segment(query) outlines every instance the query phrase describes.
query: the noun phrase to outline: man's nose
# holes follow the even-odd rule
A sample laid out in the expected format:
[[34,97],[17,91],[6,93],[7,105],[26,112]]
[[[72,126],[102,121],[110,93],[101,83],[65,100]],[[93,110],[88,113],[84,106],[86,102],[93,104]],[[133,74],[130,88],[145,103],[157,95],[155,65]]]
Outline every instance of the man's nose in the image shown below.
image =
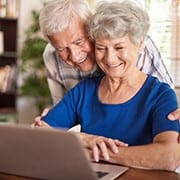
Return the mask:
[[74,62],[78,62],[81,57],[81,52],[79,48],[75,47],[71,48],[69,48],[69,59],[73,61]]

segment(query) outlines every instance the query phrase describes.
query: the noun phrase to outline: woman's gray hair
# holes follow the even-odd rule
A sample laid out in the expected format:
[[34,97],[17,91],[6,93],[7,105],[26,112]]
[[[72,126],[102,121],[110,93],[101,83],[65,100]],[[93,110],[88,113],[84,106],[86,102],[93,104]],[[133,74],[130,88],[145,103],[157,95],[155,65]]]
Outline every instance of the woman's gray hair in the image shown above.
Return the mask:
[[70,25],[73,20],[73,16],[74,14],[78,15],[83,22],[86,23],[89,18],[92,14],[92,12],[91,12],[87,1],[85,0],[51,0],[53,1],[48,1],[46,5],[41,9],[39,19],[40,29],[43,35],[47,40],[48,38],[48,36],[58,32],[61,32],[66,29]]
[[143,41],[147,34],[149,27],[149,17],[146,11],[140,5],[133,1],[127,0],[119,1],[121,0],[117,1],[110,2],[106,1],[101,1],[98,5],[96,9],[96,13],[91,17],[87,25],[87,29],[91,39],[94,40],[97,38],[120,38],[126,35],[128,35],[132,43],[136,44],[136,45],[141,43]]

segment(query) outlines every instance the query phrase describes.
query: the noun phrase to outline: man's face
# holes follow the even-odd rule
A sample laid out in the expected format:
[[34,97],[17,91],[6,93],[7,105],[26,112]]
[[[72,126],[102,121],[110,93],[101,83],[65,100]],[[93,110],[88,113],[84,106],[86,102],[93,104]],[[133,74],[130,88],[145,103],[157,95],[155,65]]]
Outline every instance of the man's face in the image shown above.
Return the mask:
[[59,56],[63,61],[72,66],[76,67],[82,71],[89,71],[93,69],[95,62],[94,56],[94,52],[92,44],[88,38],[85,30],[85,26],[83,22],[76,16],[73,16],[73,21],[70,26],[63,31],[61,32],[56,33],[52,35],[48,36],[49,40],[56,50]]

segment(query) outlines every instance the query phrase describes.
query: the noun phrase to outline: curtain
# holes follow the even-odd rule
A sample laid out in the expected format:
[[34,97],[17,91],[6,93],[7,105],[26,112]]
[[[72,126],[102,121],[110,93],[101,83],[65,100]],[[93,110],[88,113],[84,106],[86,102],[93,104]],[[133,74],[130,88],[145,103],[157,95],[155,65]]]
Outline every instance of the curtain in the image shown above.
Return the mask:
[[180,0],[172,0],[171,19],[172,26],[171,27],[171,59],[176,61],[180,61]]

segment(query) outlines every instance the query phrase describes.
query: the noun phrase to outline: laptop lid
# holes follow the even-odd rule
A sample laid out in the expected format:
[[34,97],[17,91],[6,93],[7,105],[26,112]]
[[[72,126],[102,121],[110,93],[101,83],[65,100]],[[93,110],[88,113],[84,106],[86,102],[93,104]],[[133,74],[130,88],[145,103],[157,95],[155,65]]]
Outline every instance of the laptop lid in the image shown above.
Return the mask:
[[[39,128],[33,129],[29,127],[13,125],[0,125],[0,172],[19,175],[21,176],[37,178],[42,179],[79,179],[94,180],[98,179],[95,171],[97,171],[100,176],[102,175],[101,179],[105,180],[106,177],[108,177],[110,168],[104,165],[104,169],[100,169],[100,164],[90,164],[85,155],[82,147],[78,139],[73,133],[60,130],[41,129]],[[117,173],[113,172],[113,178],[116,177],[127,170],[127,167],[115,166],[113,169],[116,169]]]

